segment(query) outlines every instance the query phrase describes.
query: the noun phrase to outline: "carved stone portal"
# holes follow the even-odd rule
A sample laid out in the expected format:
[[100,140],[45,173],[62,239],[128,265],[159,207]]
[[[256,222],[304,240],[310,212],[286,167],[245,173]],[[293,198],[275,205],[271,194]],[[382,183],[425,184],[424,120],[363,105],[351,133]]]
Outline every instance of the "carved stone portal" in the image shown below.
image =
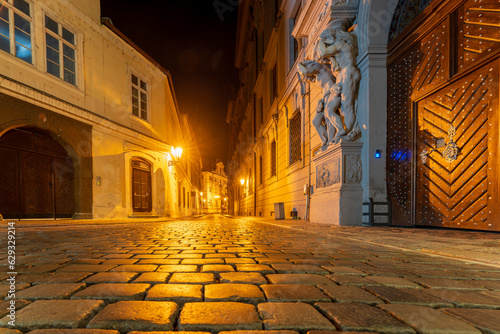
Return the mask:
[[316,43],[314,59],[305,61],[298,64],[298,68],[303,80],[312,82],[322,90],[322,97],[319,101],[313,123],[322,142],[322,151],[326,150],[329,145],[338,143],[342,141],[357,141],[361,135],[357,117],[357,100],[359,84],[361,74],[356,64],[358,52],[356,36],[350,32],[352,25],[352,21],[348,19],[337,19],[330,22],[327,27],[320,35]]

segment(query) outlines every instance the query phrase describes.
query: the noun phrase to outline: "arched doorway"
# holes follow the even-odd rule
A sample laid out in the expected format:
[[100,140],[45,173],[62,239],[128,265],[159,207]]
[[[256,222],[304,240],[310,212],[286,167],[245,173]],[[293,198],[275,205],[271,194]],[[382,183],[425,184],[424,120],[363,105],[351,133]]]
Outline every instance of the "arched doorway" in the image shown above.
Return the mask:
[[2,164],[0,176],[0,212],[4,218],[12,219],[35,218],[71,218],[75,212],[74,189],[74,168],[72,160],[64,148],[45,131],[32,127],[24,127],[11,130],[0,137],[0,160]]

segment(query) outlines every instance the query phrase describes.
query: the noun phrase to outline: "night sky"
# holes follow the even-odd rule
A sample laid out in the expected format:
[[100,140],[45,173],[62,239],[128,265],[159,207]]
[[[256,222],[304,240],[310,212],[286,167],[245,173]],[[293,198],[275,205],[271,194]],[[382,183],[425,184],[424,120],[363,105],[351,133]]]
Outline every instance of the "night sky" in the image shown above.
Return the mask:
[[227,107],[229,99],[234,98],[238,84],[238,73],[234,66],[234,52],[236,36],[237,8],[234,4],[239,2],[232,0],[145,0],[141,1],[119,0],[101,0],[101,16],[110,17],[115,26],[171,73],[180,111],[188,115],[196,135],[203,159],[203,170],[209,170],[217,158],[226,164],[228,156],[228,126],[226,122]]

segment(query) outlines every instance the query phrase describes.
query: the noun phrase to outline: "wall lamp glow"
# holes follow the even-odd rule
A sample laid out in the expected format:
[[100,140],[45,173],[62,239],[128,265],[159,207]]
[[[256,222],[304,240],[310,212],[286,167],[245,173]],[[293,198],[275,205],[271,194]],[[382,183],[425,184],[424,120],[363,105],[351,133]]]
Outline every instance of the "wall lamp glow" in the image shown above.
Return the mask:
[[375,158],[377,159],[381,158],[382,154],[382,150],[376,150],[375,154]]
[[170,155],[172,160],[168,161],[168,167],[175,166],[176,164],[180,159],[182,155],[182,148],[176,148],[172,146]]
[[245,184],[245,179],[240,179],[240,182],[242,186]]

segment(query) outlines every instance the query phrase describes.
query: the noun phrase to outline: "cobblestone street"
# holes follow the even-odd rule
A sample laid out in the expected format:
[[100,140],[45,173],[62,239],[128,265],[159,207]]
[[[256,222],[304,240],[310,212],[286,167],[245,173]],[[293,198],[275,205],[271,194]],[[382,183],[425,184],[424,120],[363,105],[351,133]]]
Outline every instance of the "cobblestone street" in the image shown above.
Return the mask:
[[[30,224],[16,223],[15,312],[8,309],[13,305],[8,297],[11,288],[7,254],[6,237],[2,237],[2,266],[0,292],[3,299],[0,309],[0,333],[58,334],[63,333],[87,334],[158,333],[173,331],[223,332],[244,330],[318,334],[331,332],[386,333],[500,333],[500,269],[497,248],[490,247],[485,257],[477,256],[489,245],[498,246],[498,234],[467,231],[388,229],[387,241],[376,227],[336,228],[303,222],[290,224],[228,217],[213,215],[184,220],[83,224]],[[469,257],[450,253],[462,249]],[[473,244],[472,240],[479,237],[484,245]],[[456,244],[460,239],[472,241],[468,243]]]

